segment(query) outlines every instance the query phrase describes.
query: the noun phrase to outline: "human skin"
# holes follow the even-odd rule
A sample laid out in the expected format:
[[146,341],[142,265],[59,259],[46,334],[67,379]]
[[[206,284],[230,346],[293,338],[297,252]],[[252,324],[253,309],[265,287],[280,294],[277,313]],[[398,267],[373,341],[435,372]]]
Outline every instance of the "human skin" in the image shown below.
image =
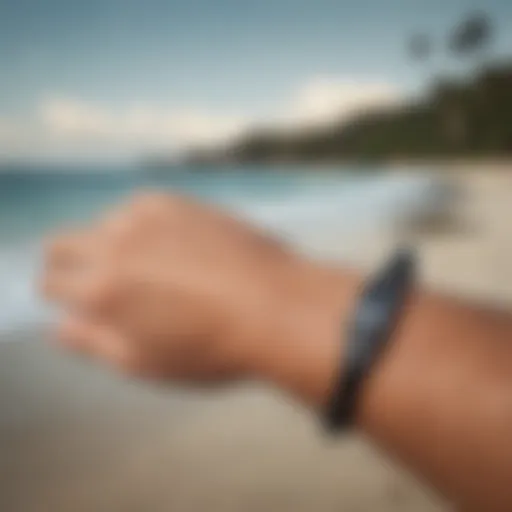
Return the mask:
[[[143,378],[213,385],[241,379],[258,379],[276,385],[321,414],[329,400],[338,373],[342,371],[346,327],[355,310],[363,277],[353,271],[306,259],[272,239],[216,209],[185,198],[158,194],[143,194],[86,230],[58,236],[49,243],[43,287],[47,297],[60,303],[65,311],[59,327],[59,338],[63,346],[98,358],[129,374]],[[507,313],[492,311],[416,289],[388,348],[363,383],[355,425],[387,453],[403,462],[464,510],[512,511],[512,317]]]

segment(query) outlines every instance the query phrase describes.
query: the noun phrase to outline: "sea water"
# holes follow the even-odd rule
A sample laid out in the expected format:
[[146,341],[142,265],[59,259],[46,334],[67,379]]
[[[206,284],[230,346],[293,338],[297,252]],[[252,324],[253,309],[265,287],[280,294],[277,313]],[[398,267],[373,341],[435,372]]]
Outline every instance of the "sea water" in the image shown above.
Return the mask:
[[51,312],[38,296],[36,284],[41,265],[42,241],[51,233],[77,226],[98,217],[105,211],[142,189],[170,191],[194,196],[217,204],[268,231],[298,245],[308,242],[311,247],[320,240],[342,240],[364,232],[385,230],[398,220],[424,213],[438,207],[439,189],[427,173],[415,172],[408,175],[391,175],[374,170],[365,173],[359,169],[342,168],[329,170],[303,167],[299,170],[253,167],[249,169],[208,169],[200,171],[183,168],[151,172],[141,169],[79,169],[26,169],[0,173],[0,331],[10,330],[45,319]]

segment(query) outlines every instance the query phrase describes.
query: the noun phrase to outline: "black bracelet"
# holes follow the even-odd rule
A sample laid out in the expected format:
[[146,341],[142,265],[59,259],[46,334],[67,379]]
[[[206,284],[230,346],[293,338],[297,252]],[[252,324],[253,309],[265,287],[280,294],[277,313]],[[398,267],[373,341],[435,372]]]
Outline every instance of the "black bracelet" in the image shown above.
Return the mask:
[[339,377],[332,394],[326,416],[327,427],[331,430],[336,431],[351,425],[355,417],[361,385],[389,340],[395,327],[414,280],[415,268],[415,259],[413,251],[409,249],[403,249],[398,252],[380,274],[367,284],[363,290],[359,307],[354,320],[349,330],[346,345],[346,349],[342,355],[342,365]]

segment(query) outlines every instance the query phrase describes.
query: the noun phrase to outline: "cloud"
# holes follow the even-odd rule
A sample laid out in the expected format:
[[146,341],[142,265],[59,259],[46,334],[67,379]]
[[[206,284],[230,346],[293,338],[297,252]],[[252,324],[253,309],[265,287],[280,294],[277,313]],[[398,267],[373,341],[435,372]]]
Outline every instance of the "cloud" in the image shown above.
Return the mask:
[[402,95],[397,87],[389,83],[327,77],[317,77],[309,81],[298,89],[287,108],[278,121],[286,127],[297,128],[315,126],[323,126],[335,122],[347,120],[359,112],[368,109],[396,104],[401,99]]
[[0,118],[0,156],[65,157],[136,157],[146,152],[157,151],[172,152],[198,146],[210,146],[224,143],[254,128],[263,126],[283,130],[294,130],[312,126],[320,126],[349,118],[361,110],[394,104],[401,99],[400,90],[391,84],[381,82],[331,77],[314,77],[293,91],[288,100],[275,107],[274,113],[265,117],[259,117],[195,107],[182,107],[174,108],[151,103],[135,103],[119,108],[88,102],[75,98],[51,97],[43,99],[32,118],[16,122]]
[[51,99],[42,103],[40,110],[42,123],[49,132],[67,140],[83,140],[114,144],[127,144],[148,149],[157,147],[168,148],[184,148],[196,145],[207,145],[218,144],[228,140],[237,134],[244,128],[246,121],[239,116],[219,113],[213,113],[199,109],[178,109],[164,108],[153,105],[131,105],[122,110],[116,111],[72,99]]

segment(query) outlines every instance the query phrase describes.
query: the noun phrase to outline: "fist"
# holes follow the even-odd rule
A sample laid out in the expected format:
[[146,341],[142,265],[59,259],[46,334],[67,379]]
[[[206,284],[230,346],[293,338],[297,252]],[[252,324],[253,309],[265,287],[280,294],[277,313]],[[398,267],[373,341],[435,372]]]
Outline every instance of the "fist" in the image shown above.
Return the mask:
[[216,209],[179,197],[146,193],[86,230],[58,236],[48,244],[43,284],[45,295],[63,305],[66,312],[59,327],[59,338],[65,346],[100,358],[127,372],[147,377],[183,380],[224,380],[250,374],[252,366],[268,346],[289,338],[290,326],[311,289],[312,266],[281,245]]

